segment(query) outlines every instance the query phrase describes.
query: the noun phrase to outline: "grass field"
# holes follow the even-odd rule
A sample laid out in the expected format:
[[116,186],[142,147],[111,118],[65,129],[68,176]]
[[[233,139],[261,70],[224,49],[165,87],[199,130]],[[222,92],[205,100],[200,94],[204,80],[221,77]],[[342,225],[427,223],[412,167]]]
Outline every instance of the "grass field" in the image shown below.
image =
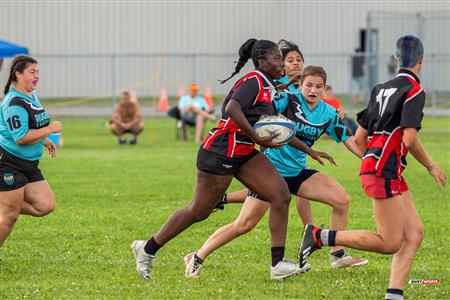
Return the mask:
[[[315,253],[309,261],[314,267],[307,275],[290,278],[283,283],[269,281],[270,246],[267,217],[251,232],[219,250],[207,260],[200,280],[194,280],[184,277],[183,255],[198,248],[216,228],[235,219],[242,205],[228,205],[225,210],[212,214],[209,219],[190,228],[159,251],[154,271],[154,279],[146,282],[138,277],[129,247],[132,240],[149,238],[175,209],[186,205],[191,199],[195,181],[195,159],[198,146],[191,141],[186,142],[174,140],[174,121],[166,119],[146,119],[146,128],[137,146],[119,146],[103,125],[106,119],[63,119],[65,147],[59,150],[57,159],[43,158],[41,166],[57,197],[57,210],[45,218],[20,217],[13,232],[1,250],[0,273],[0,299],[99,299],[145,299],[175,298],[198,299],[213,298],[242,299],[278,299],[285,298],[308,299],[383,299],[389,276],[390,256],[386,256],[350,250],[351,254],[367,257],[371,261],[366,267],[357,269],[331,270],[326,250]],[[410,275],[409,279],[441,279],[440,285],[405,285],[406,299],[449,299],[450,223],[449,187],[439,191],[427,171],[410,157],[405,175],[414,196],[416,205],[425,227],[425,238]],[[314,147],[332,154],[340,167],[321,167],[312,162],[312,166],[338,179],[352,196],[348,228],[374,230],[371,203],[362,193],[358,177],[359,162],[341,145],[329,140],[321,140]],[[425,119],[421,133],[422,141],[432,157],[450,174],[449,118]],[[303,227],[292,204],[290,215],[287,248],[287,257],[295,258]],[[316,224],[328,224],[330,208],[321,204],[312,204]],[[229,190],[237,190],[242,186],[234,181]]]

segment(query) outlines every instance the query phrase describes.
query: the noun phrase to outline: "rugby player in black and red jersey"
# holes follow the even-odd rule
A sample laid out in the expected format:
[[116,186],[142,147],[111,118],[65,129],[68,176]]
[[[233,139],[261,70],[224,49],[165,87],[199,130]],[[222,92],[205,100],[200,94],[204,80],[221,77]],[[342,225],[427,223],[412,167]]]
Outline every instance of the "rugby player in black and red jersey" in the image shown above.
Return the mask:
[[364,192],[373,199],[373,209],[378,233],[363,230],[345,231],[337,231],[322,229],[312,224],[306,226],[302,243],[299,252],[300,265],[305,264],[308,257],[312,252],[324,246],[340,246],[385,254],[393,254],[389,286],[386,293],[386,299],[403,299],[403,288],[414,258],[423,238],[423,226],[414,206],[411,194],[402,174],[406,164],[406,156],[408,152],[425,167],[440,187],[447,185],[447,177],[443,171],[427,154],[418,136],[421,125],[425,100],[425,93],[417,76],[423,66],[423,45],[418,37],[407,35],[400,38],[397,42],[395,55],[400,67],[397,75],[394,79],[376,86],[372,91],[368,107],[357,115],[359,126],[354,140],[365,153],[361,163],[360,178]]
[[[207,218],[220,200],[234,177],[251,190],[272,201],[269,223],[272,239],[272,256],[285,272],[294,275],[300,271],[298,264],[290,263],[283,259],[288,217],[288,210],[290,199],[290,193],[287,185],[270,161],[255,149],[255,143],[265,147],[280,147],[271,140],[275,137],[259,137],[252,127],[262,115],[276,115],[272,99],[275,92],[275,86],[273,80],[279,78],[283,75],[283,63],[281,53],[277,45],[273,41],[250,39],[239,48],[239,59],[234,72],[227,80],[236,75],[251,57],[256,69],[243,77],[234,85],[222,106],[222,118],[217,127],[211,130],[200,147],[197,158],[197,179],[195,193],[190,204],[183,208],[173,213],[159,231],[147,241],[143,240],[134,241],[131,246],[136,262],[137,271],[145,279],[151,278],[151,271],[156,252],[166,243],[193,224]],[[308,154],[320,162],[322,157],[327,159],[334,163],[333,159],[324,153],[314,151],[295,137],[289,144]]]

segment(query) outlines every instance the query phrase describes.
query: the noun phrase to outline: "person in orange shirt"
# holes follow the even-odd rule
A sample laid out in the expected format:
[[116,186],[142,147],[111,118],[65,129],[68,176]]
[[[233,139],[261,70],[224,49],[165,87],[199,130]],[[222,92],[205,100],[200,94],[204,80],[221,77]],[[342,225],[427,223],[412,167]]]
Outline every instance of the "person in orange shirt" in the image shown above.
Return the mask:
[[131,140],[129,141],[130,145],[135,145],[137,142],[137,136],[143,131],[144,127],[144,123],[142,122],[142,118],[139,104],[137,100],[133,100],[129,92],[125,91],[122,95],[121,99],[117,105],[113,114],[113,118],[110,122],[109,127],[112,133],[118,137],[119,144],[126,144],[126,140],[123,133],[131,133],[133,136]]
[[332,106],[337,110],[342,109],[342,105],[339,99],[334,97],[332,87],[328,85],[325,88],[323,93],[322,94],[322,100],[326,103]]
[[342,123],[346,125],[353,136],[356,131],[357,127],[357,125],[353,119],[346,114],[345,113],[341,103],[339,99],[334,97],[333,92],[333,90],[331,86],[327,85],[324,90],[322,94],[322,98],[321,100],[335,108],[339,114],[340,114],[342,119]]

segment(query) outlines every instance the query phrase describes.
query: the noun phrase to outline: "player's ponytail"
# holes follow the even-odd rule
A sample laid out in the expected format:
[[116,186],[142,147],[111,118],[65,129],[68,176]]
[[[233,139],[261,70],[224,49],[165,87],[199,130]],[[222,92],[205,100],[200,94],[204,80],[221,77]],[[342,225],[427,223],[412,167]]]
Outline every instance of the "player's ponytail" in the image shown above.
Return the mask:
[[227,78],[219,82],[222,84],[224,83],[240,72],[240,70],[244,67],[247,62],[252,56],[252,51],[253,47],[258,40],[252,38],[248,40],[243,44],[242,44],[239,50],[239,59],[236,64],[234,72]]
[[9,91],[12,83],[17,81],[16,74],[16,72],[23,73],[24,70],[31,64],[37,64],[37,61],[33,58],[28,56],[22,55],[21,55],[14,58],[11,64],[9,75],[7,82],[4,89],[4,94],[6,95]]

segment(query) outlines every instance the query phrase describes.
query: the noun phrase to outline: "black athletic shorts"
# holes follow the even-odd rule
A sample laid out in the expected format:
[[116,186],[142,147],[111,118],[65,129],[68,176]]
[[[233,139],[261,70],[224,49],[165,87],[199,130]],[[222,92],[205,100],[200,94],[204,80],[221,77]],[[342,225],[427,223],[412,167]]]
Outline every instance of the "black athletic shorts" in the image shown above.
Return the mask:
[[0,147],[0,191],[9,191],[18,189],[24,186],[28,183],[44,180],[43,176],[40,169],[38,168],[39,160],[35,161],[26,160],[13,155]]
[[[292,195],[297,195],[299,189],[302,183],[304,182],[317,172],[319,172],[311,168],[304,168],[298,175],[294,177],[283,177],[288,186],[289,190]],[[251,196],[263,201],[270,202],[257,194],[249,190],[248,192],[248,196]]]
[[230,158],[210,151],[206,150],[201,146],[198,152],[197,159],[197,169],[204,172],[216,175],[235,175],[238,171],[241,166],[253,157],[259,153],[256,149],[248,155]]

